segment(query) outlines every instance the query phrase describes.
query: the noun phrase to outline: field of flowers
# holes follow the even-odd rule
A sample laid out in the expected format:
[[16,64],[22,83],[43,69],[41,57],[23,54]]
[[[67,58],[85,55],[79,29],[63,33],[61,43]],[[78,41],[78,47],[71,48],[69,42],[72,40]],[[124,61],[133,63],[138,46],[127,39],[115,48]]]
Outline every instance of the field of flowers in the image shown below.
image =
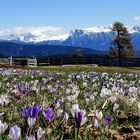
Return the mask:
[[59,71],[30,70],[14,69],[7,69],[1,68],[0,71],[0,140],[49,140],[65,140],[69,139],[76,140],[93,140],[91,139],[103,140],[140,139],[140,74],[117,73],[85,72],[75,72],[75,73]]

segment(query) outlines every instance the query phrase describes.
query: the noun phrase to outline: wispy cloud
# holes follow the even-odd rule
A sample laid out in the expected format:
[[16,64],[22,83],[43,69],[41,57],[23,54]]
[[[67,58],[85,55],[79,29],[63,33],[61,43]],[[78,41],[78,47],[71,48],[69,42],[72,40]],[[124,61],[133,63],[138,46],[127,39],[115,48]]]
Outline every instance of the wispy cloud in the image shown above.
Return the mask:
[[140,21],[140,16],[135,16],[134,19],[136,21]]

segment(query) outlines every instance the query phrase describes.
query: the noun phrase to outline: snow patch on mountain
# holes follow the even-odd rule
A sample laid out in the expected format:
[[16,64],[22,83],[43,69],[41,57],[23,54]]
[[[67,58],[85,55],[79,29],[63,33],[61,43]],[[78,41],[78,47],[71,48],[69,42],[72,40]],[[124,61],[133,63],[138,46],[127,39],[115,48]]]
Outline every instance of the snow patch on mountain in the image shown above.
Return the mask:
[[97,33],[106,32],[111,32],[111,27],[105,27],[101,26],[97,26],[96,27],[86,28],[85,30],[88,34],[88,32],[92,33],[90,32],[94,33],[93,32]]

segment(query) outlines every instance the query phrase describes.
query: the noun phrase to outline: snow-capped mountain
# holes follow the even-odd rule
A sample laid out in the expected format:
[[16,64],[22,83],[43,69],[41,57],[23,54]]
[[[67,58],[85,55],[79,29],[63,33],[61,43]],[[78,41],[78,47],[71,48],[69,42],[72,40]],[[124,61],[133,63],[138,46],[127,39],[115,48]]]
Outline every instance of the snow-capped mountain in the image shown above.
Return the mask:
[[[46,30],[43,28],[41,28],[41,31],[33,29],[30,31],[29,32],[27,28],[25,32],[19,33],[16,29],[16,32],[11,33],[11,32],[6,30],[6,32],[4,32],[0,31],[0,40],[11,41],[19,41],[29,43],[41,44],[56,45],[75,46],[79,47],[95,49],[102,50],[107,50],[111,47],[111,43],[114,36],[113,32],[111,32],[111,26],[107,27],[97,26],[98,27],[94,27],[82,29],[78,29],[69,33],[67,32],[61,32],[59,31],[61,30],[56,28],[54,31],[55,32],[60,32],[61,33],[59,34],[57,33],[53,34],[51,33],[52,29],[50,31],[50,28]],[[135,26],[131,28],[129,26],[128,29],[132,37],[132,42],[136,50],[140,50],[140,26]]]
[[[111,47],[111,43],[114,37],[114,33],[112,32],[111,31],[111,27],[92,27],[94,28],[90,28],[79,30],[71,31],[71,32],[68,38],[64,41],[63,42],[64,45],[70,45],[74,46],[90,48],[95,49],[103,50],[107,50]],[[132,28],[128,27],[129,33],[130,33],[132,38],[132,42],[136,50],[140,50],[140,28],[139,26],[135,26]]]

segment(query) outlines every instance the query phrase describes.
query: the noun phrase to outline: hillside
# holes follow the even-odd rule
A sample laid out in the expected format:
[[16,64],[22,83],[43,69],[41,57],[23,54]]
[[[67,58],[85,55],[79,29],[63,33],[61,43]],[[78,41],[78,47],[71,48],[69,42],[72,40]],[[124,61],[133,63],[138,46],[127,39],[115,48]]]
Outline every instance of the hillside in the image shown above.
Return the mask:
[[92,49],[76,47],[69,46],[51,45],[39,45],[35,44],[21,43],[5,42],[0,42],[0,54],[4,55],[5,56],[19,56],[26,57],[33,56],[40,57],[56,55],[70,55],[74,54],[74,53],[76,49],[80,49],[82,53],[82,54],[86,55],[97,54],[102,54],[106,52],[96,50],[92,50]]

